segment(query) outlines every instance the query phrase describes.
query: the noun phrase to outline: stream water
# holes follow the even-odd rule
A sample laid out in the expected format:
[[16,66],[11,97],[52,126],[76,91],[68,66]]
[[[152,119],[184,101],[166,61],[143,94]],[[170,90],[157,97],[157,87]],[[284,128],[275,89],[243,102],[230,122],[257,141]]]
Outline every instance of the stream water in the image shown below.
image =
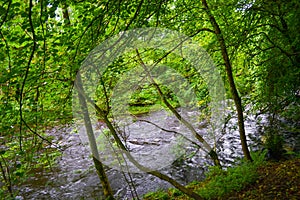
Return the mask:
[[[90,155],[89,147],[81,136],[80,129],[79,134],[74,131],[74,127],[69,125],[64,127],[51,129],[46,133],[55,137],[54,142],[58,144],[64,149],[62,156],[57,159],[57,165],[50,171],[39,170],[35,172],[35,176],[30,178],[18,189],[20,192],[19,199],[55,199],[59,200],[66,199],[103,199],[103,195],[100,182],[93,165]],[[185,147],[185,154],[175,158],[169,158],[172,162],[159,168],[161,172],[170,176],[182,184],[186,184],[194,180],[202,180],[204,177],[204,173],[212,162],[204,151],[191,144]],[[151,124],[135,121],[126,127],[132,133],[127,137],[128,145],[132,152],[138,152],[145,155],[150,154],[154,147],[161,151],[168,149],[170,144],[177,135],[168,133],[168,136],[161,130]],[[198,122],[197,131],[208,140],[211,145],[216,144],[216,149],[221,161],[224,166],[230,166],[236,158],[242,157],[242,152],[239,140],[239,133],[235,126],[237,118],[230,119],[225,130],[226,134],[218,133],[216,138],[210,138],[205,135],[207,128],[206,124]],[[142,195],[150,191],[172,187],[171,185],[153,176],[142,173],[131,173],[132,182],[138,195]],[[116,195],[120,199],[129,199],[133,196],[131,192],[132,187],[126,183],[131,179],[119,171],[110,167],[106,168],[110,183]],[[261,148],[261,144],[260,140],[261,136],[260,132],[262,128],[267,121],[265,115],[258,118],[250,115],[246,118],[245,127],[250,148],[255,151]],[[142,116],[139,119],[150,121],[157,123],[162,127],[172,130],[180,130],[180,124],[177,119],[169,115],[163,111],[157,111],[148,115]],[[300,149],[300,134],[290,136],[286,133],[289,146]],[[190,114],[192,117],[198,113],[192,112]],[[194,156],[188,156],[194,154]]]

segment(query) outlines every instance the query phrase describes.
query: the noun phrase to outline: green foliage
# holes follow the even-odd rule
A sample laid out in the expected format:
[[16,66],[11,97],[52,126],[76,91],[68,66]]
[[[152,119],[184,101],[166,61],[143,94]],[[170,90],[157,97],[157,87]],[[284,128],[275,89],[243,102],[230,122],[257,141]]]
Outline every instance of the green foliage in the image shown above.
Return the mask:
[[154,192],[150,192],[144,195],[143,198],[143,199],[148,200],[162,200],[160,199],[166,200],[170,200],[175,199],[184,195],[184,193],[179,190],[175,188],[171,188],[167,191],[159,190]]
[[[33,146],[30,141],[26,141],[23,144],[24,151],[19,151],[19,144],[15,142],[10,142],[6,143],[6,149],[1,151],[0,156],[0,160],[3,171],[1,169],[1,176],[3,179],[3,184],[1,190],[5,191],[2,197],[6,199],[10,198],[10,196],[15,194],[9,194],[9,188],[13,186],[17,186],[21,184],[25,181],[30,177],[35,175],[35,171],[45,170],[50,172],[55,165],[55,161],[57,157],[61,155],[56,149],[47,148],[43,150],[42,146],[38,145]],[[33,141],[37,141],[36,137]]]
[[[252,9],[245,13],[245,18],[251,18],[259,22],[260,26],[253,25],[252,34],[256,34],[258,37],[252,37],[247,44],[245,43],[246,48],[245,49],[248,55],[247,64],[250,68],[251,84],[255,90],[250,94],[257,108],[273,114],[280,114],[285,111],[286,107],[294,104],[297,100],[294,93],[300,85],[299,54],[294,52],[299,52],[299,46],[300,36],[299,31],[294,30],[300,28],[299,23],[295,21],[295,17],[300,17],[299,6],[299,1],[280,2],[279,1],[271,5],[270,2],[266,3],[261,1],[255,1]],[[251,44],[250,43],[254,41],[260,45]],[[272,15],[277,17],[270,17],[270,13],[274,13]]]
[[[128,92],[129,97],[123,99],[129,104],[129,111],[133,114],[145,113],[150,111],[152,105],[164,105],[158,92],[153,83],[149,82],[147,77],[143,71],[135,71],[139,64],[131,58],[135,58],[138,56],[133,52],[128,52],[117,59],[114,63],[107,67],[103,74],[96,92],[96,97],[97,105],[103,110],[108,111],[113,97],[113,93],[124,93]],[[181,102],[174,90],[180,91],[181,99],[188,99],[195,105],[201,102],[198,106],[204,106],[208,104],[209,100],[207,87],[200,74],[196,73],[194,68],[177,56],[171,54],[163,58],[160,65],[169,67],[173,70],[167,70],[163,73],[159,74],[154,73],[155,80],[162,91],[164,97],[166,97],[173,107],[179,107]],[[157,60],[165,56],[166,52],[158,50],[148,49],[141,49],[141,54],[143,61],[150,66]],[[184,80],[185,84],[177,84],[178,78]],[[189,99],[190,95],[191,94],[195,94],[198,99]],[[140,73],[141,78],[136,77],[136,73]],[[131,87],[127,88],[129,83]],[[116,92],[116,86],[119,87]]]
[[168,194],[164,191],[160,190],[159,191],[147,193],[147,194],[143,196],[144,199],[149,200],[168,200],[170,199]]
[[[217,38],[213,32],[208,17],[203,10],[201,2],[177,0],[172,1],[98,1],[29,1],[14,0],[0,2],[0,132],[1,162],[4,168],[11,167],[8,173],[0,176],[0,181],[15,187],[31,175],[31,170],[37,168],[49,169],[58,155],[57,150],[48,148],[47,142],[43,141],[38,135],[48,138],[44,131],[53,126],[69,122],[72,116],[71,93],[76,75],[81,64],[91,50],[106,39],[125,30],[143,27],[159,27],[172,29],[189,35],[209,52],[224,79],[228,98],[231,97],[225,73],[223,60]],[[208,1],[208,5],[215,16],[224,37],[238,90],[245,104],[251,103],[257,111],[284,118],[297,123],[300,119],[300,100],[295,95],[295,91],[299,90],[300,82],[299,54],[300,50],[300,5],[298,0],[267,2],[261,0]],[[209,116],[209,105],[210,99],[205,80],[187,61],[172,53],[161,59],[167,52],[161,50],[143,49],[142,57],[144,62],[150,65],[160,60],[159,64],[167,66],[175,70],[160,74],[162,78],[171,80],[169,84],[176,85],[176,71],[187,81],[179,89],[186,98],[193,91],[197,98],[191,100],[197,106],[203,108],[202,118]],[[102,75],[102,80],[94,80],[98,87],[95,95],[95,99],[100,108],[109,114],[113,90],[124,74],[138,66],[134,52],[129,52],[114,61]],[[149,84],[136,89],[129,98],[129,111],[133,114],[145,113],[160,108],[162,104],[161,99],[153,85]],[[277,154],[281,153],[282,139],[277,132],[281,130],[273,123],[267,136],[265,146]],[[164,94],[174,107],[179,107],[181,102],[171,88],[159,82]],[[238,180],[251,179],[251,177],[238,177],[237,173],[228,171]],[[7,185],[0,189],[0,194],[9,194]],[[288,127],[288,131],[295,133],[299,132],[299,127]],[[4,176],[11,176],[11,181],[4,180]],[[83,80],[96,78],[83,76]]]
[[155,111],[160,110],[163,108],[161,104],[160,103],[159,101],[158,103],[153,105],[139,106],[130,106],[128,110],[132,115],[138,115],[147,114],[147,113]]
[[252,153],[253,163],[251,162],[243,161],[240,165],[230,168],[225,171],[217,167],[211,167],[206,175],[208,182],[202,187],[197,191],[203,198],[208,199],[212,199],[216,198],[221,197],[234,191],[239,191],[256,180],[258,175],[257,176],[256,168],[264,163],[264,159],[266,152],[261,153],[257,151],[256,153]]
[[160,98],[158,94],[157,95],[157,91],[154,86],[147,85],[141,88],[140,88],[133,93],[130,99],[129,104],[131,106],[147,106],[152,105],[158,102]]
[[[296,99],[295,98],[295,102],[286,107],[285,108],[281,114],[282,117],[293,122],[299,122],[300,120],[300,98]],[[294,127],[288,127],[292,129],[294,128],[294,130],[288,130],[295,133],[300,131],[298,127],[292,126]]]
[[[265,164],[265,158],[267,151],[261,152],[251,152],[251,156],[254,161],[250,162],[243,159],[238,165],[231,167],[226,170],[223,170],[218,167],[214,166],[210,167],[210,168],[206,175],[206,179],[202,182],[194,181],[188,184],[187,188],[191,188],[199,194],[205,199],[216,199],[224,197],[229,194],[233,192],[237,192],[248,186],[256,181],[258,177],[257,168]],[[143,197],[148,200],[164,198],[171,199],[184,199],[186,198],[183,193],[176,189],[172,188],[165,192],[164,191],[150,192]]]
[[178,197],[184,195],[184,193],[179,190],[175,188],[170,188],[168,191],[169,194],[174,197]]
[[[129,106],[130,104],[129,110],[131,114],[139,114],[148,113],[151,109],[151,111],[155,111],[156,109],[160,109],[165,106],[165,109],[168,109],[164,104],[159,94],[158,93],[156,88],[152,85],[147,85],[135,91],[132,95],[129,101]],[[165,86],[161,85],[160,84],[160,88],[170,104],[175,108],[179,106],[179,103],[176,97],[172,91]]]
[[271,128],[270,128],[268,129],[267,129],[265,138],[264,147],[269,150],[270,158],[278,160],[283,157],[284,151],[283,147],[284,141],[283,136],[279,134],[278,134],[277,130],[275,130]]

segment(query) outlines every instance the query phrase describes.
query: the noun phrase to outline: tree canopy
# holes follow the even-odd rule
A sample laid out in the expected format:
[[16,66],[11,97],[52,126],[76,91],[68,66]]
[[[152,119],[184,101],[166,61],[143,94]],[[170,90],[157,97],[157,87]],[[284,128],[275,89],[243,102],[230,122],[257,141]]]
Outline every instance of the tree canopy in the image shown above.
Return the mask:
[[[228,99],[234,99],[239,117],[239,128],[243,131],[244,106],[251,104],[253,113],[265,113],[270,115],[270,130],[278,129],[278,116],[298,122],[300,118],[299,98],[300,94],[300,3],[296,0],[272,1],[252,0],[206,1],[176,0],[115,0],[89,0],[85,1],[75,0],[43,0],[37,1],[5,0],[0,3],[0,115],[0,161],[2,173],[0,181],[6,183],[0,190],[0,197],[7,191],[13,196],[13,186],[25,180],[31,168],[49,167],[49,156],[54,159],[58,154],[57,147],[44,132],[51,127],[72,122],[72,93],[77,74],[82,63],[93,49],[106,40],[125,31],[137,28],[157,27],[177,31],[191,38],[208,52],[222,77]],[[186,78],[196,92],[198,105],[205,107],[211,101],[205,80],[195,73],[188,62],[173,54],[165,56],[166,52],[161,50],[145,49],[142,55],[143,61],[151,63],[156,61],[170,65],[184,77]],[[116,59],[103,75],[95,101],[100,110],[109,112],[111,92],[123,74],[138,65],[138,59],[134,58],[135,52],[131,52]],[[146,106],[156,104],[160,101],[160,97],[152,84],[139,88],[129,101],[133,110],[140,105]],[[176,98],[169,89],[162,87],[162,91],[169,95],[169,99],[174,107],[179,106]],[[243,150],[246,157],[251,158],[244,138]],[[44,148],[51,143],[56,148]],[[106,93],[101,91],[101,85],[106,88]],[[240,132],[242,142],[244,132]]]

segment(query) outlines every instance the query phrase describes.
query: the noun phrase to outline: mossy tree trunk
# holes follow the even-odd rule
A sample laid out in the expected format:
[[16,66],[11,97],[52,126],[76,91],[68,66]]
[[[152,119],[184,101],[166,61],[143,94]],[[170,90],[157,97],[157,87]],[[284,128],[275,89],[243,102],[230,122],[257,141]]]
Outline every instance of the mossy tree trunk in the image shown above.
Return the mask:
[[126,156],[130,162],[134,164],[138,169],[148,174],[150,174],[168,182],[191,198],[198,200],[202,200],[203,198],[199,195],[191,190],[182,185],[175,180],[170,177],[152,169],[146,167],[142,165],[132,157],[132,156],[128,150],[122,142],[118,135],[118,132],[108,118],[107,113],[107,112],[100,109],[92,100],[87,97],[88,102],[92,104],[92,105],[96,110],[104,121],[118,146]]
[[154,79],[151,74],[148,68],[144,62],[143,61],[137,48],[136,51],[137,55],[139,62],[139,63],[143,68],[147,74],[158,93],[162,100],[162,101],[175,116],[177,119],[187,127],[198,141],[203,144],[204,148],[208,151],[209,156],[210,156],[214,163],[214,165],[219,166],[217,167],[222,168],[220,161],[216,152],[207,142],[195,129],[191,123],[190,123],[178,113],[176,109],[171,105],[167,99],[165,94],[162,91],[160,87]]
[[202,0],[202,4],[209,18],[211,25],[212,25],[221,49],[222,57],[224,61],[225,64],[225,68],[230,87],[231,91],[234,101],[238,117],[238,123],[240,138],[244,155],[247,160],[252,161],[252,160],[248,147],[246,137],[244,124],[243,109],[240,96],[239,96],[234,80],[233,76],[231,63],[229,58],[225,41],[218,23],[217,22],[208,5],[206,0]]
[[94,135],[90,117],[89,118],[89,113],[87,104],[84,93],[83,92],[82,81],[80,75],[81,74],[78,74],[77,79],[75,86],[77,88],[80,106],[83,113],[84,121],[86,129],[93,158],[93,160],[96,170],[101,182],[104,194],[106,198],[107,199],[112,200],[114,199],[112,190],[109,183],[107,176],[102,163],[101,164],[99,153],[97,147],[96,140]]

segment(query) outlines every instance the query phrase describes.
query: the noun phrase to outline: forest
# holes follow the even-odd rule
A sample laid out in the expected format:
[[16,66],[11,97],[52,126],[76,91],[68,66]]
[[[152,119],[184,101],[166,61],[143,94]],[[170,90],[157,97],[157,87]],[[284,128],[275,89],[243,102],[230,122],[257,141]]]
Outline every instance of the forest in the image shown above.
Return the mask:
[[300,2],[295,0],[132,0],[2,0],[0,7],[0,199],[22,200],[33,199],[170,199],[300,199],[300,10]]

